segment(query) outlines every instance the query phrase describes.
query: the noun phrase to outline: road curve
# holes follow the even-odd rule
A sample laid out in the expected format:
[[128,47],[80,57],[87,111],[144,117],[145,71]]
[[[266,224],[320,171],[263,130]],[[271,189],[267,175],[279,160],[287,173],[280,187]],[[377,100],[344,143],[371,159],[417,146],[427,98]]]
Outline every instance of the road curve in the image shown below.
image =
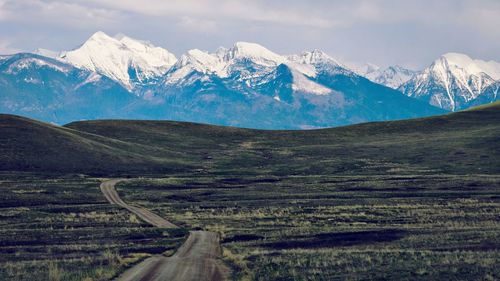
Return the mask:
[[[203,231],[191,231],[189,237],[173,256],[169,257],[158,255],[147,259],[126,271],[115,280],[120,281],[158,281],[162,280],[181,281],[219,281],[226,280],[229,271],[218,259],[221,255],[221,249],[219,243],[219,238],[217,234],[213,232]],[[115,179],[103,182],[100,187],[102,192],[110,203],[118,205],[130,211],[149,223],[158,227],[167,228],[176,228],[177,226],[158,216],[145,209],[129,205],[120,198],[114,187],[122,179]]]
[[146,209],[129,205],[122,200],[119,196],[115,189],[115,184],[124,180],[120,179],[113,179],[101,183],[100,187],[102,192],[109,202],[112,204],[118,205],[126,209],[135,214],[145,221],[157,227],[164,228],[176,228],[179,227],[161,217],[151,212]]

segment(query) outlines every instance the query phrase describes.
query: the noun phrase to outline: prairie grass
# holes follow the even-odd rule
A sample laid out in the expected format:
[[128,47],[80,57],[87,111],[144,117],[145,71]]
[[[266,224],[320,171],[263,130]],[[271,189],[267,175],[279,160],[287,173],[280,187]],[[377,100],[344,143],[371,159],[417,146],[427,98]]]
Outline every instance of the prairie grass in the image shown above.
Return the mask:
[[186,227],[207,229],[221,233],[224,258],[233,270],[233,278],[238,280],[500,280],[500,270],[497,266],[500,260],[500,177],[495,175],[435,175],[383,175],[263,177],[243,176],[204,175],[136,180],[120,184],[118,188],[125,200],[141,204],[177,221],[184,222]]
[[56,177],[50,176],[12,173],[1,174],[0,193],[0,280],[30,281],[35,280],[56,280],[61,281],[86,280],[110,280],[122,271],[150,255],[174,251],[185,239],[187,232],[183,230],[156,229],[141,221],[127,211],[109,204],[99,190],[100,180],[89,178]]

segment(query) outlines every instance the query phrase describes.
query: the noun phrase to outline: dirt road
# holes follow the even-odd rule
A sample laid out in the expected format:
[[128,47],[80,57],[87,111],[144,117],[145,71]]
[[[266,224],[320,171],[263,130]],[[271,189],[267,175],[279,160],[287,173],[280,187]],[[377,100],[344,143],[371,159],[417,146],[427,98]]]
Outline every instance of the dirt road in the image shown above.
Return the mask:
[[177,253],[170,257],[156,256],[148,259],[127,271],[116,280],[120,281],[143,280],[184,280],[188,281],[201,280],[225,280],[226,271],[221,263],[217,259],[220,255],[220,248],[218,244],[218,238],[216,234],[212,232],[202,231],[192,231],[186,242],[178,249]]
[[[219,238],[216,233],[205,231],[191,231],[189,237],[173,256],[169,257],[158,255],[147,259],[123,273],[115,280],[122,281],[143,281],[178,280],[193,281],[197,280],[208,281],[212,281],[227,280],[228,269],[218,259],[221,255],[221,249],[219,243]],[[100,187],[103,193],[110,203],[115,204],[127,209],[146,221],[158,227],[176,228],[177,226],[143,208],[129,205],[120,198],[114,187],[114,185],[122,180],[116,179],[103,182]]]
[[110,203],[115,204],[127,209],[131,212],[135,214],[145,221],[157,227],[164,228],[177,228],[177,226],[157,215],[151,212],[146,209],[133,206],[126,204],[119,196],[115,189],[115,184],[124,180],[117,179],[106,181],[100,185],[101,190],[107,199]]

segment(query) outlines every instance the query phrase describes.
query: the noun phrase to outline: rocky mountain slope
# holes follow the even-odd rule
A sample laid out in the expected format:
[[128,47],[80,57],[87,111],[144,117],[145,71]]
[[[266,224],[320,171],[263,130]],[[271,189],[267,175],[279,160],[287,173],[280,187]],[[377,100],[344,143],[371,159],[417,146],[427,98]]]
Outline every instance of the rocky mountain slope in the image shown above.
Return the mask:
[[[20,54],[0,61],[0,73],[5,93],[0,103],[0,112],[24,115],[56,123],[67,122],[71,117],[75,120],[103,118],[148,119],[164,119],[268,129],[301,129],[329,127],[363,122],[402,119],[439,114],[445,112],[416,99],[410,98],[395,90],[368,80],[321,51],[317,50],[289,56],[280,55],[258,44],[239,41],[229,48],[220,48],[212,53],[196,49],[190,50],[178,59],[168,51],[148,43],[123,36],[111,37],[98,31],[79,47],[71,51],[55,52],[39,49],[38,54]],[[26,58],[21,71],[10,71],[21,57]]]

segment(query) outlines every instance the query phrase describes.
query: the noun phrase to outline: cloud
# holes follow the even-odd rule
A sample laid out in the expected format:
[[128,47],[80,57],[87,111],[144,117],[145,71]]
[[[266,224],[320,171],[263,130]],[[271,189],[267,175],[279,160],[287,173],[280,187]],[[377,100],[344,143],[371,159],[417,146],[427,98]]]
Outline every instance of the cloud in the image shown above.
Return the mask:
[[463,52],[477,58],[500,60],[500,16],[500,0],[494,0],[341,0],[161,0],[0,0],[0,38],[12,38],[9,44],[5,43],[3,48],[31,50],[41,47],[59,50],[72,48],[83,42],[89,35],[98,30],[113,34],[121,32],[136,38],[151,41],[180,55],[188,49],[195,48],[213,50],[220,46],[229,46],[236,41],[255,41],[279,53],[293,53],[316,48],[322,49],[335,57],[356,62],[370,61],[383,66],[394,64],[424,66],[443,53],[451,51]]
[[9,54],[13,54],[21,52],[23,50],[13,47],[12,45],[12,41],[7,39],[0,39],[0,54],[4,55]]
[[7,0],[0,0],[0,21],[4,20],[8,18],[9,13],[5,6],[6,6]]
[[215,32],[217,29],[217,25],[215,21],[209,20],[199,19],[188,17],[182,17],[178,23],[177,24],[180,28],[192,31],[199,32]]
[[326,28],[334,25],[335,21],[328,17],[315,12],[313,14],[304,12],[296,7],[288,8],[289,4],[285,1],[276,1],[281,3],[281,6],[270,7],[268,1],[247,1],[225,0],[181,0],[168,1],[152,0],[135,1],[129,0],[118,1],[110,0],[90,0],[96,5],[124,11],[153,16],[172,16],[181,15],[190,19],[207,20],[215,21],[239,20],[274,23],[287,25],[308,26],[320,28]]
[[42,24],[64,25],[69,27],[86,29],[92,26],[110,25],[118,22],[121,16],[118,11],[99,7],[94,7],[82,5],[71,1],[54,1],[32,0],[0,0],[0,19],[15,22]]

